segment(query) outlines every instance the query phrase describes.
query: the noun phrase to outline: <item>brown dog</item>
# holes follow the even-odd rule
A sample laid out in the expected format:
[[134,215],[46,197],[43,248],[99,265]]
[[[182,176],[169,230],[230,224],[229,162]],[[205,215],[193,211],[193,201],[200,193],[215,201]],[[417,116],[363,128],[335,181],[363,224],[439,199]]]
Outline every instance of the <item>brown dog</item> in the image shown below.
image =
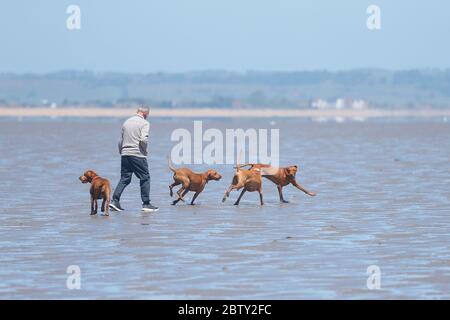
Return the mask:
[[195,200],[198,196],[204,189],[209,180],[213,180],[218,181],[222,177],[217,171],[210,169],[203,173],[195,173],[188,168],[175,168],[171,162],[169,157],[169,167],[174,173],[173,177],[174,181],[169,187],[170,191],[170,196],[173,197],[173,187],[181,184],[183,186],[177,191],[178,199],[174,200],[172,204],[174,205],[178,203],[180,200],[184,201],[184,196],[190,191],[195,192],[190,204],[193,205]]
[[109,205],[111,193],[111,188],[109,180],[102,178],[96,174],[93,170],[87,170],[83,175],[78,178],[83,183],[91,183],[90,193],[91,197],[91,215],[97,214],[98,206],[97,199],[104,199],[101,206],[101,210],[105,216],[109,216]]
[[288,203],[288,201],[284,199],[282,192],[282,188],[286,185],[291,184],[306,194],[310,196],[314,196],[317,194],[307,190],[296,181],[296,174],[298,170],[298,166],[296,165],[285,167],[280,168],[271,166],[266,164],[243,164],[238,167],[243,167],[250,166],[249,170],[258,170],[262,176],[266,178],[276,184],[279,192],[280,201],[284,203]]
[[236,167],[236,171],[231,184],[225,193],[222,202],[225,202],[226,198],[229,197],[230,192],[235,189],[238,190],[243,189],[241,193],[236,201],[233,205],[238,205],[242,197],[246,191],[252,192],[254,191],[258,191],[260,198],[260,204],[264,205],[263,201],[262,188],[262,180],[261,175],[258,168],[250,170],[241,169],[241,165]]

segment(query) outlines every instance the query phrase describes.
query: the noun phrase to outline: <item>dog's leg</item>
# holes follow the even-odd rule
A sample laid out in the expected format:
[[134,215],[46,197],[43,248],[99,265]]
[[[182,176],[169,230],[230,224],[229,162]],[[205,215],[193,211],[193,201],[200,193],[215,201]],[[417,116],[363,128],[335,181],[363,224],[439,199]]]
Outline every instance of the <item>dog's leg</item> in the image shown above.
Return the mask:
[[194,202],[195,200],[201,192],[201,191],[197,192],[196,192],[193,197],[191,201],[190,205],[194,205]]
[[107,207],[108,205],[105,206],[106,202],[106,194],[105,190],[102,190],[100,193],[102,201],[101,208],[101,212],[105,212],[105,207]]
[[282,192],[282,188],[284,188],[280,185],[277,185],[277,187],[279,194],[280,202],[284,203],[288,203],[290,201],[284,200],[284,198]]
[[189,192],[189,189],[184,189],[186,190],[182,193],[181,198],[180,200],[184,202],[185,200],[184,199],[185,195]]
[[307,190],[302,186],[299,184],[298,184],[295,180],[291,182],[293,186],[294,185],[297,188],[302,191],[306,194],[310,196],[314,196],[317,194],[313,192],[311,192]]
[[184,190],[182,194],[178,196],[180,197],[179,198],[173,201],[172,204],[172,205],[176,205],[180,200],[184,201],[183,198],[189,191],[190,190],[186,189],[182,188],[182,189],[179,190],[182,190],[183,189]]
[[106,199],[104,200],[106,204],[105,205],[105,210],[104,214],[105,216],[109,216],[109,206],[110,200]]
[[[180,192],[179,196],[180,200],[184,202],[185,200],[184,201],[184,197],[189,191],[189,184],[183,184],[183,187],[177,192]],[[185,190],[181,193],[181,189]]]
[[96,190],[95,189],[93,194],[94,202],[94,214],[97,214],[98,210],[98,204],[99,192]]
[[93,203],[93,210],[91,214],[92,215],[96,215],[98,210],[98,203],[96,198],[94,196]]
[[180,201],[180,200],[184,202],[184,200],[182,194],[186,189],[183,185],[177,192],[178,198],[177,200]]
[[108,201],[106,195],[103,199],[102,204],[102,209],[103,215],[108,216],[109,216],[109,202],[111,201]]
[[172,198],[173,196],[173,187],[174,187],[180,184],[179,182],[174,182],[173,184],[169,185],[170,195]]
[[104,214],[105,216],[109,216],[109,205],[111,198],[111,189],[109,183],[106,187],[103,197],[104,197],[103,203],[105,204],[105,210]]
[[263,198],[262,190],[260,189],[258,189],[259,194],[260,198],[260,205],[263,206],[264,205]]
[[109,202],[111,201],[109,201],[107,196],[105,195],[103,195],[103,199],[102,203],[101,210],[102,211],[104,216],[109,216]]
[[223,202],[225,202],[227,197],[229,197],[230,192],[235,188],[235,185],[230,185],[230,186],[225,193],[223,198],[222,201]]
[[94,198],[91,194],[91,213],[89,214],[94,215],[95,215],[94,210]]
[[180,201],[182,192],[184,192],[184,188],[182,187],[176,192],[178,197],[177,198],[176,200],[172,201],[172,205],[174,205]]
[[174,200],[172,203],[172,205],[176,205],[180,200],[184,202],[184,201],[183,197],[190,191],[187,189],[182,188],[181,190],[180,188],[180,191],[183,190],[183,193],[179,194],[179,195],[178,199]]
[[239,203],[242,197],[246,191],[246,189],[244,188],[238,198],[234,204],[235,205],[239,205]]

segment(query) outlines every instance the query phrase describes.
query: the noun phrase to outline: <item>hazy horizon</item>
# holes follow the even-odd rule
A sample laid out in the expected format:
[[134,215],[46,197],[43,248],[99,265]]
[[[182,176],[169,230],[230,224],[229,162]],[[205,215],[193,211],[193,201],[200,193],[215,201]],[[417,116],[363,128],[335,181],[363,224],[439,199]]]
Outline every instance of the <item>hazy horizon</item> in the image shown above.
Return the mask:
[[410,71],[431,72],[445,72],[450,71],[450,67],[441,68],[435,67],[425,68],[403,68],[403,69],[367,67],[360,67],[356,68],[340,69],[335,70],[327,69],[306,69],[284,70],[277,70],[275,69],[271,70],[255,69],[239,70],[215,69],[214,68],[208,69],[195,69],[183,71],[172,71],[164,70],[143,72],[145,71],[132,71],[106,70],[99,71],[92,69],[60,69],[51,71],[35,72],[22,72],[0,71],[0,74],[9,74],[21,76],[30,75],[39,75],[37,76],[62,73],[91,73],[95,75],[108,74],[128,74],[132,75],[161,74],[184,74],[207,73],[220,73],[241,74],[243,75],[251,73],[313,73],[324,72],[333,74],[351,72],[371,71],[390,72],[406,72]]
[[34,106],[54,103],[61,106],[87,104],[101,106],[115,106],[146,103],[152,105],[171,108],[176,106],[191,107],[219,107],[224,108],[271,107],[310,108],[315,100],[320,106],[324,103],[338,104],[347,103],[366,104],[386,108],[413,108],[426,106],[443,107],[448,108],[450,104],[450,69],[442,71],[436,69],[397,71],[389,71],[364,69],[359,71],[348,71],[334,72],[324,71],[274,72],[252,71],[243,73],[223,71],[200,71],[188,73],[117,73],[82,71],[65,71],[43,74],[18,74],[0,73],[0,105],[25,105]]

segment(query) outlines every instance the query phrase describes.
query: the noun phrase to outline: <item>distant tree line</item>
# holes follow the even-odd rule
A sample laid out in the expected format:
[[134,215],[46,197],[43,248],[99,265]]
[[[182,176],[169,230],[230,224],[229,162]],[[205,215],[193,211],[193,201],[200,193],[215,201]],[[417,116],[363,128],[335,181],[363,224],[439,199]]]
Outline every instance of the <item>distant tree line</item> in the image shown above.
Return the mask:
[[234,108],[268,107],[275,108],[310,108],[313,101],[320,99],[330,101],[341,99],[361,99],[367,102],[370,107],[391,108],[412,108],[428,106],[442,108],[450,107],[450,70],[417,70],[395,71],[375,69],[360,69],[356,70],[334,72],[326,71],[272,72],[249,71],[241,73],[216,70],[181,73],[154,73],[146,74],[124,73],[97,73],[89,71],[63,71],[45,74],[18,74],[6,73],[0,74],[0,105],[11,105],[40,106],[45,105],[68,106],[82,106],[91,105],[105,107],[114,107],[127,105],[148,104],[164,108],[203,107]]

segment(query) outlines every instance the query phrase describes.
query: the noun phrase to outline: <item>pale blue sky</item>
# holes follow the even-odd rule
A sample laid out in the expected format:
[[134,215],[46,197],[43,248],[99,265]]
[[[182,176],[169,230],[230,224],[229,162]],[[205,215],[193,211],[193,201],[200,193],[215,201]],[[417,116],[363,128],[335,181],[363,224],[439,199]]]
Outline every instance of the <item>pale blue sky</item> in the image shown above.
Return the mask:
[[[38,0],[2,0],[0,6],[0,72],[48,72],[66,69],[105,71],[148,72],[164,71],[175,72],[210,69],[222,69],[238,71],[255,70],[310,70],[323,69],[336,70],[372,67],[394,69],[425,68],[450,68],[450,0],[343,0],[339,1],[325,0],[304,1],[298,0],[143,0],[116,1],[98,0]],[[66,30],[66,9],[69,4],[78,4],[82,10],[81,31]],[[369,31],[366,26],[366,9],[371,3],[381,6],[382,27],[380,31]]]

